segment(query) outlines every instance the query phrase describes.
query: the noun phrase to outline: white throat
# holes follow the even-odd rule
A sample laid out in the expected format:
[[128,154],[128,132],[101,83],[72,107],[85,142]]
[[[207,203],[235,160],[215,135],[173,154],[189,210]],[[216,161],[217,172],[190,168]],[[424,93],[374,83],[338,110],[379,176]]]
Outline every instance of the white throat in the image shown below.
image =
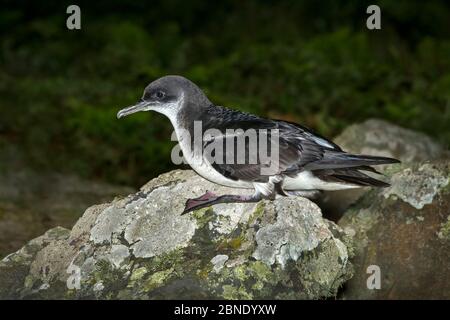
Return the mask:
[[[240,181],[234,181],[223,176],[216,171],[207,160],[206,161],[200,153],[200,157],[194,154],[194,146],[190,144],[192,143],[190,132],[182,126],[180,125],[178,116],[184,102],[184,95],[182,94],[178,100],[170,104],[166,104],[164,108],[159,109],[154,111],[164,114],[170,120],[175,132],[176,138],[180,148],[186,161],[191,167],[195,171],[204,178],[215,183],[231,187],[247,188],[251,188],[253,184]],[[203,137],[201,137],[202,141]]]
[[184,101],[184,93],[181,93],[180,97],[175,101],[170,103],[166,103],[163,107],[152,108],[149,110],[152,110],[162,114],[166,116],[170,121],[175,131],[176,131],[180,128],[179,126],[178,115],[183,105]]

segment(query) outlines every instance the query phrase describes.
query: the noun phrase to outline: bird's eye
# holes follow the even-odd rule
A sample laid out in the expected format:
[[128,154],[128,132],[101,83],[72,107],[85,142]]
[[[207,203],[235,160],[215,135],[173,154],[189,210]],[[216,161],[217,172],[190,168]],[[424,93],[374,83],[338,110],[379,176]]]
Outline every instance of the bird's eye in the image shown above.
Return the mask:
[[165,97],[165,93],[163,91],[159,90],[160,91],[156,91],[155,96],[157,99],[163,99]]

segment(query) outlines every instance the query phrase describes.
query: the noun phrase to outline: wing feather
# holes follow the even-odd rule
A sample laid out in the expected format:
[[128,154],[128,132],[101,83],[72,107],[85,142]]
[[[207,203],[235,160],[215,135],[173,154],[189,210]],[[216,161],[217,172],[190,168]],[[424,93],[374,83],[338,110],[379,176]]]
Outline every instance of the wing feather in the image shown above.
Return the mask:
[[[214,169],[223,175],[234,180],[242,180],[256,182],[267,182],[272,175],[282,175],[293,176],[306,169],[311,171],[352,167],[362,170],[377,172],[370,165],[399,162],[395,159],[380,157],[353,155],[345,152],[337,145],[331,141],[307,128],[291,122],[261,118],[254,115],[222,107],[211,106],[202,120],[204,130],[215,129],[221,133],[212,139],[205,140],[203,147],[207,148],[213,142],[218,145],[222,144],[223,148],[218,154],[211,155],[208,159]],[[246,140],[242,151],[237,149],[237,141],[239,134],[227,134],[227,129],[240,129],[244,130],[254,129],[259,140],[261,129],[268,130],[268,141],[270,141],[272,130],[277,130],[279,142],[278,157],[269,155],[270,162],[256,151],[254,141]],[[244,162],[237,161],[237,156],[242,154],[245,150]],[[276,153],[276,147],[272,150],[268,144],[268,151]],[[251,156],[256,157],[256,161],[251,161]],[[276,168],[275,171],[266,170],[269,168]],[[360,176],[351,178],[366,178]]]
[[[216,171],[233,180],[241,180],[257,182],[267,182],[271,175],[294,175],[301,171],[306,164],[313,162],[320,161],[323,157],[325,150],[333,150],[340,151],[339,147],[327,139],[316,134],[304,127],[284,121],[266,119],[245,113],[221,107],[213,107],[203,121],[203,130],[214,129],[222,134],[213,137],[209,136],[204,142],[203,149],[207,150],[214,142],[214,146],[221,146],[219,154],[217,152],[207,155],[208,160]],[[237,160],[238,155],[242,156],[243,149],[236,152],[239,138],[243,138],[238,133],[230,134],[226,130],[236,130],[241,128],[244,133],[253,128],[259,141],[262,129],[267,130],[267,137],[262,137],[268,139],[268,154],[271,162],[267,162],[265,157],[256,152],[252,147],[250,139],[244,140],[245,162],[240,164]],[[270,130],[277,130],[279,151],[278,156],[270,157],[272,152],[270,140],[274,131]],[[256,161],[251,162],[250,155],[256,156]],[[262,172],[269,172],[272,174],[262,174]],[[275,171],[267,170],[276,167]]]

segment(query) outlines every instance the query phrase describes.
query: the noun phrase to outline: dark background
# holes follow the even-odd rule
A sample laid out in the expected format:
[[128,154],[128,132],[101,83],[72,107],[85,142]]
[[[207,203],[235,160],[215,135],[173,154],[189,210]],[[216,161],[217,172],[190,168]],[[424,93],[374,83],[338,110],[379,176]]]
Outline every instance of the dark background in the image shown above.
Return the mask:
[[[74,174],[86,178],[137,187],[158,174],[173,168],[170,158],[172,129],[168,120],[155,113],[137,114],[119,121],[115,117],[118,110],[136,101],[148,83],[163,75],[178,74],[188,77],[200,86],[214,103],[271,117],[286,119],[304,124],[329,137],[333,137],[350,124],[374,117],[386,119],[402,126],[427,133],[446,146],[450,145],[450,4],[445,1],[209,1],[169,1],[138,3],[131,1],[2,1],[0,17],[0,146],[0,170],[6,170],[12,161],[19,158],[22,164],[40,172],[51,171]],[[369,31],[366,27],[366,9],[369,4],[379,4],[382,12],[382,30]],[[82,30],[70,31],[66,28],[66,7],[77,3],[81,8]]]

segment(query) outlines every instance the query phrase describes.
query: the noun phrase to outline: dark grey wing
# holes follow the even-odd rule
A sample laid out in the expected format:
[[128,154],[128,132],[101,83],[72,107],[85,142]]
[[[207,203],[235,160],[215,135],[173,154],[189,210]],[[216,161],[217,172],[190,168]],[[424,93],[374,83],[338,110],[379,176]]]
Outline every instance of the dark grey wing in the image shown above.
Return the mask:
[[[249,114],[221,107],[214,107],[209,110],[203,122],[204,130],[213,128],[222,133],[212,139],[204,141],[204,148],[211,144],[218,145],[222,144],[223,147],[218,154],[212,153],[208,160],[216,171],[231,179],[260,182],[267,182],[270,176],[277,175],[293,176],[304,170],[324,170],[328,173],[330,169],[351,168],[358,170],[374,171],[369,165],[396,163],[400,161],[391,158],[360,155],[353,155],[345,152],[337,145],[307,128],[290,122],[266,119]],[[242,150],[237,150],[236,136],[226,134],[227,129],[241,129],[246,132],[251,129],[255,130],[259,138],[261,130],[269,132],[274,129],[278,134],[278,150],[269,150],[269,162],[252,148],[252,143],[248,140]],[[241,154],[245,149],[245,161],[238,162],[236,157]],[[250,156],[256,154],[256,161],[251,161]],[[278,156],[272,156],[271,152],[276,152]],[[233,153],[232,158],[229,153]]]
[[[216,171],[233,180],[241,180],[259,182],[266,182],[272,175],[294,175],[303,169],[306,164],[322,160],[325,150],[341,150],[338,146],[303,127],[288,122],[266,119],[245,113],[220,107],[213,107],[202,122],[204,131],[213,129],[220,133],[204,140],[203,148],[206,157]],[[238,134],[227,134],[227,130],[237,131],[241,129],[241,134],[255,133],[257,140],[246,139],[239,145],[238,139],[243,137]],[[267,141],[267,152],[260,152],[259,140]],[[241,157],[239,162],[237,156]]]
[[[286,173],[290,171],[297,171],[297,165],[300,154],[299,149],[282,138],[278,138],[279,153],[274,149],[273,145],[270,141],[271,137],[267,137],[267,152],[260,152],[254,148],[259,145],[254,141],[259,141],[261,134],[256,132],[257,140],[239,135],[222,135],[204,140],[204,152],[205,158],[209,161],[213,168],[226,177],[233,180],[241,180],[255,182],[267,182],[270,176],[274,176]],[[265,135],[261,139],[266,139]]]
[[298,165],[300,170],[310,170],[312,171],[326,169],[335,169],[354,168],[359,170],[370,171],[377,173],[379,172],[369,166],[374,165],[396,163],[400,162],[394,158],[350,154],[344,151],[338,146],[329,140],[306,128],[291,123],[283,122],[278,122],[279,127],[286,127],[284,131],[286,139],[294,143],[297,141],[298,147],[301,151],[301,156]]

